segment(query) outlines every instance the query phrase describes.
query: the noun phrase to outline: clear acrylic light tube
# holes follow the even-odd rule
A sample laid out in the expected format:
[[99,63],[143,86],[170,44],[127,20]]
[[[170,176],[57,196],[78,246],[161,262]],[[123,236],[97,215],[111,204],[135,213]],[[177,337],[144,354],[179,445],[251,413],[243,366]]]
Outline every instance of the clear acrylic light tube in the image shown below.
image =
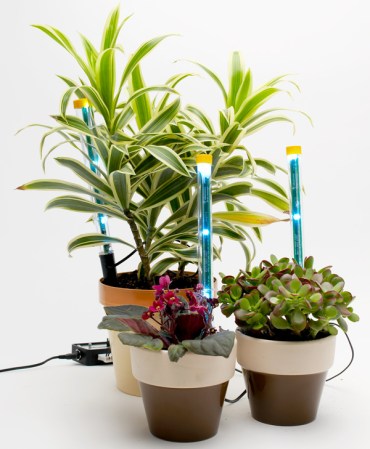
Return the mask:
[[299,265],[303,266],[303,243],[302,220],[301,190],[300,169],[300,156],[302,151],[300,146],[289,146],[285,148],[288,160],[289,170],[290,197],[291,203],[291,211],[290,209],[293,243],[293,248],[294,258]]
[[211,189],[212,155],[206,154],[201,154],[196,157],[197,171],[198,195],[198,227],[199,249],[199,281],[203,286],[203,295],[208,298],[213,298],[213,284],[212,265],[213,259],[212,252],[212,212],[211,208],[212,204]]
[[[111,285],[115,285],[117,281],[114,254],[110,244],[104,244],[100,256],[104,279]],[[86,136],[80,135],[82,150],[88,155],[89,159],[85,159],[86,165],[96,174],[98,174],[99,156],[94,147],[90,136]],[[95,126],[92,110],[86,97],[73,102],[77,117],[84,121],[87,126],[91,129]],[[100,213],[94,214],[94,222],[98,232],[104,235],[109,235],[108,223],[108,219],[107,215]],[[97,204],[101,204],[100,199],[92,198]]]

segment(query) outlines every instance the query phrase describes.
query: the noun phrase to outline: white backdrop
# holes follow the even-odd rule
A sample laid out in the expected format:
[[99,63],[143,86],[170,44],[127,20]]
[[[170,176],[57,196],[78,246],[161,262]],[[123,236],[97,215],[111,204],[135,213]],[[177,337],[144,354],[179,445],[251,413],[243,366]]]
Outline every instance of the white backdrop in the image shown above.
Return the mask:
[[[288,125],[274,124],[246,142],[252,153],[285,165],[285,145],[302,145],[304,154],[303,167],[306,195],[304,199],[305,253],[314,255],[318,266],[330,265],[347,280],[347,288],[358,296],[355,306],[363,321],[351,327],[351,334],[358,349],[360,363],[363,344],[368,342],[366,312],[370,311],[367,288],[369,240],[369,188],[370,14],[367,0],[328,0],[324,1],[268,0],[252,1],[242,0],[217,1],[205,0],[122,0],[121,16],[135,13],[122,33],[122,43],[128,52],[134,51],[143,41],[157,35],[175,33],[181,34],[166,40],[145,61],[148,83],[162,82],[172,73],[197,70],[184,60],[190,59],[204,63],[226,80],[228,57],[232,50],[240,50],[254,73],[256,85],[281,74],[291,73],[302,89],[292,97],[280,96],[280,104],[307,112],[313,119],[314,127],[298,117],[295,137]],[[1,213],[0,227],[2,239],[1,286],[0,367],[37,361],[54,354],[68,352],[71,343],[105,338],[96,328],[102,312],[97,299],[97,279],[101,275],[96,249],[83,250],[68,258],[66,244],[73,235],[93,230],[82,215],[56,210],[43,213],[44,205],[53,194],[37,192],[22,192],[14,189],[22,183],[43,176],[39,158],[40,130],[32,129],[15,136],[16,130],[30,123],[52,123],[48,116],[58,112],[59,98],[65,87],[55,74],[77,78],[78,68],[67,53],[30,24],[47,24],[56,26],[77,42],[80,31],[96,43],[107,15],[118,0],[65,0],[61,3],[42,0],[12,0],[0,16],[1,72]],[[210,81],[203,76],[187,80],[181,89],[184,102],[198,102],[212,117],[222,98]],[[257,260],[273,253],[279,256],[290,255],[290,226],[285,223],[263,228],[264,244],[258,246]],[[233,246],[227,245],[223,260],[214,268],[233,274],[243,265]],[[46,169],[48,177],[65,176],[51,159]],[[275,212],[262,205],[261,209],[268,213]]]

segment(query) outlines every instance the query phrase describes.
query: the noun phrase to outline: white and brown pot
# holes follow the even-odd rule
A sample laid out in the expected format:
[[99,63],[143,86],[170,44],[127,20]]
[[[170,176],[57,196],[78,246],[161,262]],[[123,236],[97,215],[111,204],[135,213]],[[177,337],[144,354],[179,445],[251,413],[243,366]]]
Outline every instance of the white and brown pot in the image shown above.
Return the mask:
[[[121,391],[127,394],[137,396],[141,396],[139,385],[132,373],[130,351],[128,346],[122,344],[117,336],[119,332],[113,331],[108,331],[112,355],[116,384],[117,388]],[[99,285],[99,301],[104,307],[108,307],[124,305],[136,305],[143,306],[148,308],[153,302],[155,298],[155,294],[154,290],[134,289],[116,287],[104,284],[100,278]],[[184,297],[187,290],[183,289],[178,292]],[[152,321],[153,326],[158,325]]]
[[242,368],[248,393],[252,417],[257,420],[265,423],[277,425],[301,425],[313,421],[316,417],[327,372],[334,362],[336,337],[332,336],[310,341],[275,341],[255,338],[242,334],[238,329],[236,333],[237,343],[237,360]]
[[[139,385],[132,373],[130,353],[129,347],[121,343],[118,337],[118,332],[114,331],[108,331],[112,354],[116,385],[119,390],[129,395],[140,396],[140,392]],[[100,302],[104,307],[111,306],[129,305],[133,304],[148,307],[151,305],[154,299],[154,290],[149,290],[131,289],[111,286],[104,284],[100,279],[99,286],[99,298]]]
[[177,362],[169,361],[167,350],[153,351],[141,348],[131,347],[131,355],[133,374],[139,381],[150,432],[155,436],[165,440],[177,442],[188,442],[205,440],[215,435],[218,430],[223,404],[229,380],[233,377],[235,369],[236,352],[235,345],[229,357],[198,355],[188,352]]

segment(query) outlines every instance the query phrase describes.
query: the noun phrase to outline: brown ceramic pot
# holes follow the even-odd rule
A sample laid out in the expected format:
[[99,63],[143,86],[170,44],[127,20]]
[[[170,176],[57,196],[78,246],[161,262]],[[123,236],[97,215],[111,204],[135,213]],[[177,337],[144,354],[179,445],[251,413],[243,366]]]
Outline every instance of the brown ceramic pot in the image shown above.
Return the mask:
[[313,421],[316,417],[327,372],[333,363],[335,351],[335,336],[309,341],[274,341],[255,338],[243,334],[237,330],[237,359],[242,368],[247,388],[252,417],[257,420],[268,424],[289,426],[306,424]]
[[139,381],[146,415],[150,432],[155,436],[162,439],[175,442],[191,442],[204,440],[213,437],[218,431],[220,419],[228,382],[234,376],[236,354],[235,347],[228,358],[211,356],[199,355],[188,353],[177,362],[170,362],[167,351],[154,351],[131,347],[133,374]]

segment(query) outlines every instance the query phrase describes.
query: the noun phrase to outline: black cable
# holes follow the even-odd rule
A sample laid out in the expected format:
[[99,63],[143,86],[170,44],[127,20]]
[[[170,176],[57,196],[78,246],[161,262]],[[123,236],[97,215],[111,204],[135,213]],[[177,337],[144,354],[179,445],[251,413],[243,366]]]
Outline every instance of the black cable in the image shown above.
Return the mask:
[[237,402],[245,395],[247,391],[245,389],[237,398],[233,399],[229,399],[225,398],[225,402],[232,404]]
[[75,359],[79,356],[76,354],[69,353],[69,354],[60,355],[51,357],[47,359],[42,362],[34,364],[22,366],[14,367],[3,369],[0,370],[0,373],[4,372],[31,368],[40,366],[54,359],[67,359],[71,360]]
[[127,260],[137,252],[137,249],[134,249],[133,251],[119,261],[114,264],[115,268],[116,267]]
[[354,359],[354,349],[349,337],[347,333],[343,331],[345,336],[346,337],[348,342],[351,349],[351,357],[350,361],[344,369],[330,378],[326,379],[326,383],[327,382],[337,377],[347,370],[352,363]]
[[[234,399],[231,399],[225,398],[225,402],[232,404],[236,403],[237,402],[247,393],[246,388],[239,396]],[[235,368],[235,371],[239,373],[242,373],[242,370]]]

